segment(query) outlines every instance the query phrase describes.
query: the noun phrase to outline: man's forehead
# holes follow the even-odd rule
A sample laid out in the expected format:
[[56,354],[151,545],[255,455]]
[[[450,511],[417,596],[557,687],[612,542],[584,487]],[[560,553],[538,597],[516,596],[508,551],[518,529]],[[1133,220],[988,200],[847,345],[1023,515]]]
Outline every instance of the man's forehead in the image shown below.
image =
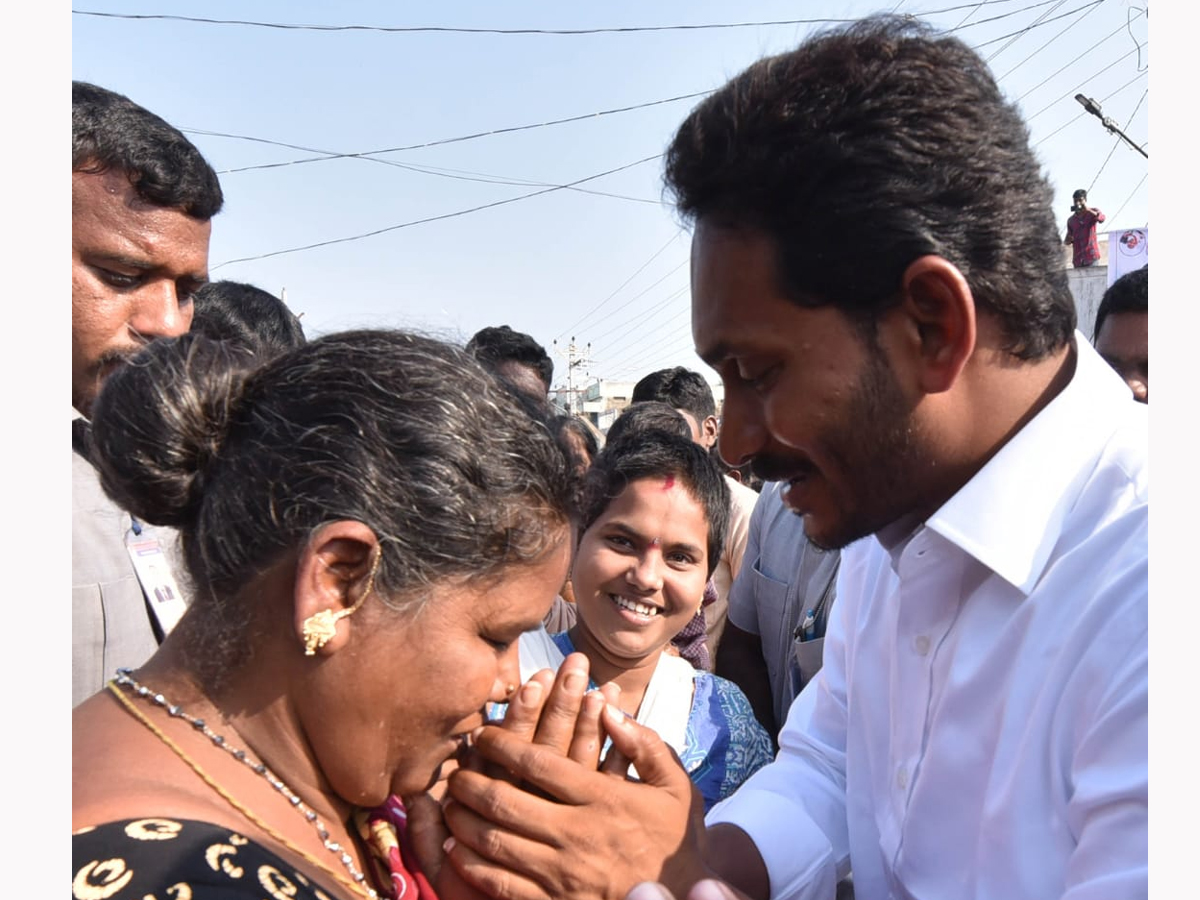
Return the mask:
[[102,173],[73,172],[72,194],[73,240],[76,247],[95,255],[142,265],[165,266],[178,270],[178,274],[206,277],[211,221],[195,219],[177,208],[159,206],[142,200],[124,172],[109,170]]
[[1125,351],[1139,348],[1144,355],[1148,342],[1148,312],[1129,311],[1111,313],[1104,320],[1096,340],[1096,349],[1103,352],[1109,349]]
[[756,330],[755,316],[746,309],[746,304],[753,304],[756,309],[778,298],[775,247],[770,238],[761,232],[702,222],[697,223],[692,245],[692,325],[696,352],[710,367],[738,353]]
[[72,211],[77,215],[99,210],[114,211],[124,209],[131,215],[153,215],[157,213],[171,213],[190,218],[182,209],[156,204],[140,196],[128,174],[122,170],[109,168],[99,172],[76,170],[72,172]]

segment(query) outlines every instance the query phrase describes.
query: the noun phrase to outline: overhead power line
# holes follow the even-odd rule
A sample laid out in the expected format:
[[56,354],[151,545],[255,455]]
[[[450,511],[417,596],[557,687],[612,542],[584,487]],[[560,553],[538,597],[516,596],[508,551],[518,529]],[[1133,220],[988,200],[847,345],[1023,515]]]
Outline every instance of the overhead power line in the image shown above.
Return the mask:
[[[1082,111],[1061,125],[1056,129],[1046,135],[1033,145],[1035,148],[1088,114],[1090,114],[1086,111]],[[1101,99],[1101,102],[1106,102],[1110,99],[1142,78],[1147,74],[1148,69],[1140,72],[1123,85]]]
[[[645,323],[649,319],[669,305],[670,301],[688,291],[691,283],[686,282],[682,285],[675,289],[658,303],[645,309],[640,310],[627,319],[614,325],[607,331],[592,339],[592,343],[598,345],[617,331],[622,331],[614,341],[619,340],[632,332],[634,328]],[[660,282],[683,266],[681,265],[661,278]],[[649,291],[649,286],[643,294]],[[651,287],[657,286],[657,282]]]
[[[673,292],[660,302],[636,313],[631,317],[616,325],[600,335],[592,338],[591,342],[598,345],[615,332],[633,323],[637,323],[652,315],[659,310],[672,299],[678,296],[690,287],[690,283],[685,282],[682,286],[673,290]],[[652,290],[689,262],[685,259],[684,261],[620,306],[609,313],[610,318]],[[630,332],[625,331],[615,340],[619,340]]]
[[633,369],[641,367],[648,359],[652,358],[670,346],[673,351],[682,345],[690,349],[694,346],[690,326],[681,327],[678,316],[663,322],[641,334],[634,341],[614,344],[598,348],[597,358],[602,359],[606,366],[616,369],[620,368]]
[[1014,36],[999,48],[992,53],[985,61],[990,64],[992,60],[1022,37],[1029,30],[1040,24],[1061,6],[1065,4],[1066,0],[1056,0],[1055,4],[1036,18],[1030,25],[1027,30],[1021,32]]
[[[1087,8],[1103,3],[1105,0],[1091,0],[1093,1],[1053,17],[1044,19],[1013,32],[983,42],[972,47],[977,52],[991,45],[1029,32],[1038,27],[1044,26],[1068,17]],[[971,27],[993,21],[1000,16],[992,19],[974,22],[964,27]],[[1026,7],[1030,9],[1035,7]]]
[[[339,152],[254,136],[195,128],[182,128],[185,133],[260,143],[320,155],[311,157],[231,168],[218,173],[224,175],[346,158],[360,158],[371,159],[385,154],[410,151],[504,134],[547,127],[632,111],[705,96],[712,93],[711,89],[667,98],[534,123],[506,127],[401,146],[354,152]],[[1031,5],[965,26],[959,25],[943,33],[951,33],[962,28],[993,22],[1054,2],[1061,4],[1062,0],[1044,0],[1044,2]],[[989,2],[1011,2],[1011,0],[986,0],[971,6],[974,10]],[[1089,5],[1075,9],[1072,13],[1098,5],[1104,0],[1094,0]],[[1000,40],[1025,33],[1033,26],[996,39]],[[943,12],[966,7],[954,7]]]
[[[1127,17],[1126,26],[1130,37],[1134,44],[1140,48],[1137,40],[1132,31],[1132,26],[1134,7],[1127,9]],[[1139,15],[1148,15],[1148,10],[1140,7],[1137,10]],[[1143,68],[1141,62],[1140,51],[1139,53],[1137,66],[1140,72]]]
[[[424,173],[500,183],[521,183],[479,173],[446,174],[455,170],[438,171],[436,167],[420,167],[378,158],[382,154],[420,149],[496,135],[562,124],[705,96],[712,91],[700,91],[670,98],[542,122],[503,128],[405,146],[350,153],[341,153],[261,138],[218,132],[195,130],[190,133],[258,142],[320,155],[305,158],[225,170],[224,174],[343,158],[358,158]],[[483,34],[543,34],[554,35],[627,33],[641,31],[681,31],[706,29],[813,24],[834,24],[857,21],[853,19],[802,19],[779,21],[560,30],[538,29],[499,29],[420,26],[394,28],[360,25],[306,25],[199,18],[168,15],[128,15],[75,10],[75,15],[134,20],[174,20],[186,22],[324,31],[375,31],[395,33],[452,32]],[[967,24],[981,9],[1016,2],[1020,0],[979,0],[942,9],[908,14],[912,18],[969,10],[957,25],[940,33],[950,33],[995,22],[1045,7],[1052,7],[1024,28],[979,44],[977,50],[1024,35],[1038,27],[1075,16],[1079,17],[1057,34],[1056,39],[1096,9],[1105,0],[1093,0],[1061,14],[1052,16],[1067,0],[1044,0]],[[579,185],[658,158],[653,156],[627,165],[565,184],[524,183],[543,188],[525,194],[453,212],[402,223],[368,232],[268,253],[229,260],[216,267],[363,239],[390,231],[465,215],[560,190],[588,190]],[[643,269],[639,270],[583,318],[588,318],[625,287]],[[622,197],[623,199],[654,203],[641,198]],[[1033,53],[1014,68],[1026,63]],[[1049,42],[1038,49],[1035,54],[1048,46]],[[896,9],[905,1],[898,0]]]
[[[614,361],[605,363],[616,373],[629,372],[632,380],[637,380],[651,370],[651,362],[688,353],[694,354],[694,343],[689,329],[685,329],[672,340],[660,340],[647,346],[643,344],[627,352]],[[653,368],[660,368],[659,364]]]
[[548,182],[438,167],[399,163],[395,161],[367,158],[369,161],[389,165],[417,173],[452,179],[477,183],[527,187],[558,187],[575,192],[658,206],[662,205],[662,200],[637,197],[580,187]]
[[644,263],[631,275],[606,297],[574,323],[556,337],[561,338],[578,330],[579,326],[605,305],[670,246],[677,240],[682,232],[677,231]]
[[1099,5],[1094,5],[1084,11],[1080,17],[1067,25],[1019,62],[1004,73],[996,77],[997,82],[1001,82],[1031,60],[1035,56],[1056,42],[1066,33],[1077,26],[1093,12],[1099,9]]
[[1103,74],[1125,59],[1137,52],[1136,48],[1108,63],[1104,67],[1064,94],[1034,113],[1025,116],[1026,124],[1035,118],[1065,99],[1073,97],[1075,93],[1083,89],[1087,83]]
[[211,267],[212,271],[228,265],[273,257],[336,244],[356,241],[381,234],[422,224],[458,217],[480,211],[528,199],[598,179],[663,157],[660,153],[599,173],[572,182],[566,185],[557,185],[529,193],[457,211],[397,224],[368,232],[309,244],[256,255],[228,260]]
[[1142,185],[1146,180],[1148,173],[1143,175],[1137,184],[1118,209],[1116,213],[1113,214],[1112,219],[1115,222],[1125,207],[1137,192]]
[[[394,167],[415,173],[478,183],[530,187],[558,187],[576,192],[653,205],[661,205],[661,200],[630,196],[575,186],[476,172],[402,162],[355,154],[343,155],[334,154],[327,158],[340,158],[348,156],[372,163]],[[235,170],[221,170],[216,174],[223,175]]]
[[1125,26],[1119,26],[1118,28],[1096,42],[1049,75],[1017,98],[1018,101],[1022,100],[1083,58],[1091,53],[1101,45],[1124,30]]
[[344,158],[372,158],[384,154],[409,151],[473,140],[484,137],[535,129],[621,113],[704,96],[713,91],[709,90],[691,93],[674,97],[535,123],[506,127],[408,145],[351,153],[336,152],[258,137],[198,129],[181,129],[186,133],[248,141],[283,147],[304,152],[322,154],[319,156],[265,164],[246,166],[224,170],[221,174],[229,174]]
[[963,17],[955,28],[960,28],[985,4],[981,2],[973,6],[971,10]]
[[[1088,188],[1089,191],[1093,188],[1112,157],[1117,146],[1124,140],[1129,140],[1123,134],[1119,134],[1109,152]],[[1135,106],[1126,123],[1125,128],[1128,128],[1137,112],[1140,108],[1148,93],[1148,88],[1143,94]]]
[[[287,30],[330,32],[373,32],[394,34],[409,33],[441,33],[515,35],[541,35],[564,36],[650,32],[691,31],[780,26],[846,24],[856,21],[852,18],[817,18],[747,22],[632,26],[568,29],[516,28],[478,28],[443,26],[383,26],[359,24],[329,25],[306,23],[288,23],[186,16],[163,14],[134,14],[112,13],[87,10],[71,10],[74,15],[127,20],[155,20]],[[975,3],[968,3],[943,9],[911,14],[920,17],[938,15],[980,5]],[[1011,2],[1011,0],[988,0],[988,2]]]

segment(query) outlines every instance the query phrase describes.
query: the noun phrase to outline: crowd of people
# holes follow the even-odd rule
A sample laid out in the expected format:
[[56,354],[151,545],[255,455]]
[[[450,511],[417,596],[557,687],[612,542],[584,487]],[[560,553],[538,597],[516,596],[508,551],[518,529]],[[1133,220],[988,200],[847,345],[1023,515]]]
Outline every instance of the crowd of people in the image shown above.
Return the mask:
[[[1127,898],[1147,895],[1148,269],[1124,275],[1104,294],[1091,341],[1080,333],[1046,181],[1015,105],[1004,100],[983,60],[960,41],[903,18],[877,16],[816,34],[790,52],[758,61],[699,104],[679,126],[666,155],[666,186],[692,232],[692,333],[697,352],[725,385],[721,416],[703,374],[676,367],[647,373],[607,433],[550,405],[554,364],[534,338],[507,325],[484,328],[463,345],[395,328],[308,336],[283,301],[251,285],[208,281],[208,235],[224,200],[215,171],[180,131],[126,97],[80,81],[73,85],[73,896],[79,900],[161,897],[387,898],[461,900],[966,897]],[[1088,234],[1071,225],[1077,265],[1088,265]],[[1104,219],[1081,197],[1073,217]]]

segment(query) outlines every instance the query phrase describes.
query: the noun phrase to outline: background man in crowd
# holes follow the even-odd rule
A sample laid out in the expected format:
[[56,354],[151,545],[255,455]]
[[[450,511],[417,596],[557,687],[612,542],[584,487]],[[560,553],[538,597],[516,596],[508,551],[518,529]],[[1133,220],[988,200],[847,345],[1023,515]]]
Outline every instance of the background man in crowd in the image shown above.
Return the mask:
[[[644,377],[633,387],[631,403],[656,401],[668,404],[682,413],[692,427],[693,440],[707,450],[711,450],[717,439],[719,431],[714,398],[711,389],[701,374],[682,367],[675,367],[653,372]],[[716,664],[720,641],[726,626],[730,588],[741,569],[747,538],[750,517],[759,494],[727,475],[725,479],[730,490],[731,512],[728,535],[719,563],[712,577],[715,599],[700,610],[705,622],[705,640],[712,665]]]
[[693,440],[705,449],[710,450],[716,443],[719,430],[714,397],[708,384],[700,373],[679,366],[651,372],[636,383],[631,394],[631,403],[655,401],[669,404],[684,414],[692,428]]
[[281,299],[253,285],[231,281],[219,281],[206,283],[194,294],[191,333],[199,333],[211,339],[232,343],[259,359],[272,358],[306,343],[306,339],[299,319]]
[[[982,59],[959,40],[904,19],[881,16],[811,38],[795,51],[759,61],[701,103],[681,125],[667,153],[667,181],[680,212],[693,221],[691,324],[698,354],[719,372],[726,387],[720,453],[784,484],[782,499],[803,517],[808,539],[844,550],[822,669],[793,703],[776,757],[701,822],[686,777],[655,735],[605,708],[600,721],[643,780],[633,783],[509,730],[483,729],[475,750],[518,780],[533,778],[550,799],[482,772],[461,770],[450,781],[451,864],[474,883],[512,898],[620,896],[644,878],[664,882],[680,896],[714,874],[754,898],[827,898],[850,869],[857,897],[1124,898],[1147,895],[1147,523],[1146,414],[1079,333],[1046,183],[1015,105],[1005,101]],[[575,700],[562,680],[547,694],[550,713]]]
[[217,176],[195,147],[175,128],[122,95],[79,81],[73,83],[72,262],[73,544],[73,706],[101,688],[117,667],[139,665],[152,653],[185,605],[166,555],[175,533],[136,522],[106,498],[87,456],[88,414],[106,376],[151,339],[184,334],[192,321],[192,295],[207,279],[210,220],[224,202]]
[[1139,402],[1148,403],[1148,265],[1124,275],[1112,284],[1105,293],[1098,309],[1094,330],[1094,344],[1097,351],[1126,382]]
[[1073,193],[1073,212],[1068,221],[1064,244],[1073,246],[1073,266],[1077,268],[1093,266],[1100,258],[1096,229],[1096,224],[1105,222],[1105,215],[1097,208],[1089,207],[1087,203],[1087,191],[1080,189]]
[[794,698],[821,667],[824,639],[835,596],[835,584],[839,563],[839,551],[820,548],[805,537],[803,519],[790,510],[781,498],[782,483],[770,482],[764,485],[750,520],[744,562],[729,594],[729,612],[716,673],[735,682],[748,697],[760,722],[775,741]]
[[496,327],[484,327],[467,342],[466,349],[512,387],[542,402],[546,402],[552,384],[553,362],[542,346],[528,334],[517,332],[507,325]]

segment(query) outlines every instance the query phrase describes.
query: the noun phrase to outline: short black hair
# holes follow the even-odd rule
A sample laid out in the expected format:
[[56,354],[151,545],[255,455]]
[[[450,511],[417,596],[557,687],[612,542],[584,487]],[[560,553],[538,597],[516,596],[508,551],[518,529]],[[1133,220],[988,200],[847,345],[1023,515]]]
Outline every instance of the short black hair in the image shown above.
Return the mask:
[[196,220],[207,221],[222,208],[223,196],[217,175],[195,146],[177,129],[123,95],[82,81],[72,81],[72,129],[73,171],[99,175],[112,169],[124,172],[140,198],[154,205],[179,209]]
[[1093,343],[1097,340],[1104,322],[1109,315],[1125,313],[1148,313],[1148,265],[1127,273],[1116,280],[1106,291],[1098,308],[1093,333]]
[[675,406],[658,401],[644,401],[632,403],[614,420],[607,433],[606,441],[615,442],[628,436],[651,430],[665,431],[692,440],[692,428]]
[[299,318],[291,312],[282,300],[267,292],[252,285],[230,281],[218,281],[204,284],[193,296],[194,314],[190,331],[213,339],[230,342],[262,358],[269,358],[304,344],[305,336]]
[[607,508],[632,482],[647,478],[676,477],[703,509],[708,526],[707,553],[707,575],[710,579],[723,551],[728,530],[731,504],[729,488],[719,467],[706,451],[688,437],[654,428],[630,433],[618,440],[609,440],[593,462],[585,477],[579,531],[581,535],[602,515]]
[[834,305],[872,335],[878,315],[899,300],[902,275],[914,260],[933,253],[946,259],[962,273],[980,310],[994,315],[1002,327],[1005,349],[1018,359],[1042,359],[1071,342],[1077,317],[1061,256],[1061,240],[1052,210],[1053,193],[1030,146],[1028,131],[1015,104],[1006,102],[982,58],[957,38],[937,35],[931,27],[906,17],[876,16],[813,37],[792,51],[758,61],[698,105],[680,126],[667,152],[665,181],[684,219],[761,233],[772,240],[777,255],[779,287],[792,302],[802,306]]
[[542,345],[527,334],[515,331],[507,325],[495,327],[486,327],[477,332],[467,343],[466,350],[494,372],[502,363],[513,362],[532,367],[549,392],[553,378],[553,362]]
[[1084,189],[1076,189],[1072,195],[1073,199],[1087,198],[1087,191]]
[[678,366],[655,371],[645,376],[634,386],[630,401],[635,404],[651,400],[665,403],[676,409],[684,409],[694,417],[698,426],[707,418],[716,414],[715,403],[711,388],[700,373]]

